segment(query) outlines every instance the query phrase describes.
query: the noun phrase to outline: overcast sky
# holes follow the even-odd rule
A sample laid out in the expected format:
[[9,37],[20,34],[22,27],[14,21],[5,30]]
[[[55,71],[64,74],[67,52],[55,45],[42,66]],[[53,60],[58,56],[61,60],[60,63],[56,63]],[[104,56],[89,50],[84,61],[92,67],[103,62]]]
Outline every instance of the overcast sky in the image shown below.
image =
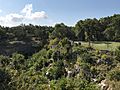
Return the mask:
[[53,25],[56,23],[60,23],[62,22],[66,24],[67,25],[75,25],[75,23],[79,20],[89,18],[98,18],[108,16],[110,16],[114,14],[120,14],[120,0],[0,0],[0,25],[7,26],[14,26],[18,25],[22,23],[28,24],[30,23],[40,25]]

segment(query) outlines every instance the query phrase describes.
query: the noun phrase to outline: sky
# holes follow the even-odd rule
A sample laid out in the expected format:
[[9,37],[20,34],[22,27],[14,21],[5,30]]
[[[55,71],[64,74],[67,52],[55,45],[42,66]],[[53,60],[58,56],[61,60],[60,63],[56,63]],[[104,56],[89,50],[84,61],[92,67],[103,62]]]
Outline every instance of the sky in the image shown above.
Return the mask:
[[120,0],[0,0],[0,25],[4,26],[8,26],[10,27],[19,25],[23,23],[23,24],[27,24],[42,25],[53,26],[57,23],[64,23],[67,25],[74,26],[79,20],[83,20],[87,18],[96,18],[98,19],[102,17],[110,16],[116,14],[120,14]]

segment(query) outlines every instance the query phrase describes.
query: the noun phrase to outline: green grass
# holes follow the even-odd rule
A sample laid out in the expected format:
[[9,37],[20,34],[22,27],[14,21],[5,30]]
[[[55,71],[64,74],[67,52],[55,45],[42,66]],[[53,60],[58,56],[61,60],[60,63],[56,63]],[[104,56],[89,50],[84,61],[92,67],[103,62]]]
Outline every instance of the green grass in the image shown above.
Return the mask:
[[[115,51],[115,50],[119,45],[120,47],[120,42],[108,42],[104,41],[100,41],[98,42],[92,42],[91,45],[93,48],[100,50],[108,50]],[[80,43],[84,46],[88,46],[88,42],[82,42]]]

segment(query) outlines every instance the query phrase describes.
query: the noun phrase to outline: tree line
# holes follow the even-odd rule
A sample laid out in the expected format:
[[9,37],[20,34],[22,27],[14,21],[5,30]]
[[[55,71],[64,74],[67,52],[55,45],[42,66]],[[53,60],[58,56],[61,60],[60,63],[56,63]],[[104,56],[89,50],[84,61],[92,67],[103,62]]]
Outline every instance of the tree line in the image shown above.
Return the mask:
[[15,37],[19,40],[23,39],[29,39],[33,36],[37,37],[42,40],[48,38],[50,36],[52,38],[56,37],[61,38],[67,37],[68,38],[74,40],[87,41],[91,40],[92,41],[120,41],[120,16],[119,14],[115,14],[115,15],[102,18],[98,19],[95,18],[91,19],[87,19],[78,21],[75,25],[76,26],[68,26],[63,23],[57,24],[53,27],[49,26],[45,26],[33,25],[32,24],[26,25],[22,24],[18,26],[14,27],[4,27],[0,26],[0,39],[10,39]]

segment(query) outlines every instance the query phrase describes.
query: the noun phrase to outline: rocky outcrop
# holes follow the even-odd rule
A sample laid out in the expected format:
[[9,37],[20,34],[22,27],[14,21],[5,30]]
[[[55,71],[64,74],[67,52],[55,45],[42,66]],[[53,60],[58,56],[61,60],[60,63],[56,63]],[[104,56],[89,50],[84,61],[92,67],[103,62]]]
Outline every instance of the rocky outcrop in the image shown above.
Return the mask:
[[104,80],[103,80],[98,84],[100,88],[100,90],[113,90],[111,86],[109,84],[106,79]]

